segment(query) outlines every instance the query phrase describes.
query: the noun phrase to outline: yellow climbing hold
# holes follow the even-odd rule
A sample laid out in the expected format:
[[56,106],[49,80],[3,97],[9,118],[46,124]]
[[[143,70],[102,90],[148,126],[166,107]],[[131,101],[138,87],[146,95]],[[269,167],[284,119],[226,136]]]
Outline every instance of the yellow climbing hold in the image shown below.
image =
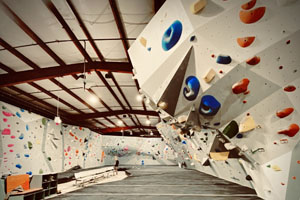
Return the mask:
[[242,120],[241,121],[239,127],[239,131],[240,133],[247,132],[251,130],[255,129],[256,125],[256,124],[252,116],[247,116]]

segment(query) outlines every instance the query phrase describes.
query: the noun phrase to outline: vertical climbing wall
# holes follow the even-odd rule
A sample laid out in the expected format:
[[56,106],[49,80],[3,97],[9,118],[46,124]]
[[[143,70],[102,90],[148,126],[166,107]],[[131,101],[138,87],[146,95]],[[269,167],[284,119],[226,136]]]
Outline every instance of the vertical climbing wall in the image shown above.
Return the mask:
[[1,134],[0,139],[0,174],[42,174],[65,171],[75,166],[79,166],[82,168],[89,168],[115,164],[114,158],[117,154],[120,160],[120,165],[124,164],[131,165],[174,165],[174,159],[173,151],[159,138],[113,137],[115,136],[103,136],[86,128],[62,124],[56,124],[54,121],[5,103],[0,102],[1,112],[0,130]]
[[167,147],[164,141],[160,138],[149,138],[127,137],[123,137],[103,136],[102,148],[103,152],[103,161],[105,165],[113,165],[115,162],[115,156],[117,156],[119,161],[120,161],[120,165],[173,165],[177,163],[174,160],[174,153],[172,149]]
[[159,112],[163,120],[157,127],[168,145],[174,149],[179,166],[191,168],[255,189],[258,195],[265,199],[300,199],[300,194],[296,188],[300,186],[300,161],[299,152],[300,136],[299,132],[300,118],[299,114],[300,108],[300,28],[299,17],[300,1],[290,0],[262,1],[264,0],[236,1],[194,0],[168,0],[146,27],[129,50],[134,69],[134,76],[138,79],[142,91],[150,106]]

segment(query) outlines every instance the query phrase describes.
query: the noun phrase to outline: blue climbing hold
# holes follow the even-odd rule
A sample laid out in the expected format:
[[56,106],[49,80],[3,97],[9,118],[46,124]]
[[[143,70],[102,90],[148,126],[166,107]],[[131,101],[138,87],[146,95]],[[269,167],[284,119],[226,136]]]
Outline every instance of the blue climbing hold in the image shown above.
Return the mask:
[[29,171],[27,172],[26,173],[26,174],[31,175],[33,174],[31,173],[33,172]]
[[162,39],[162,46],[163,50],[167,51],[171,49],[172,47],[176,45],[180,38],[182,33],[182,24],[179,20],[175,20],[171,25],[164,33]]
[[21,112],[25,112],[25,110],[21,108],[20,109]]
[[17,115],[20,119],[21,117],[21,116],[19,112],[16,112],[16,117]]
[[235,136],[238,138],[243,138],[243,135],[240,133]]
[[198,95],[200,87],[200,83],[198,79],[196,79],[198,78],[194,76],[190,76],[186,79],[185,83],[187,86],[188,87],[184,87],[183,92],[183,94],[186,99],[190,101],[192,101],[196,99]]
[[26,131],[29,131],[29,127],[26,123]]
[[19,164],[16,164],[16,167],[20,169],[23,167]]
[[22,132],[21,135],[19,137],[20,140],[24,139],[24,134]]
[[28,157],[27,158],[31,156],[28,154],[24,154],[24,157]]
[[183,139],[182,144],[186,144],[186,141],[184,140]]
[[151,47],[149,47],[146,49],[150,52],[151,51]]
[[220,55],[217,57],[217,61],[215,61],[219,64],[227,64],[231,63],[232,60],[230,56]]
[[219,110],[221,106],[221,105],[213,96],[209,95],[206,95],[202,97],[199,109],[199,112],[203,115],[210,116],[214,116]]

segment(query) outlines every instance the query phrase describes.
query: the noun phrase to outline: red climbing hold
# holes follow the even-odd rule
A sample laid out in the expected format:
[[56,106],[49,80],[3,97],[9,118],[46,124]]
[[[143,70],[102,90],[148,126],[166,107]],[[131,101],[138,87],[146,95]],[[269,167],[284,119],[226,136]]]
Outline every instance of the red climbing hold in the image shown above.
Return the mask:
[[289,40],[285,42],[287,43],[285,44],[290,44],[290,40]]
[[291,114],[294,110],[294,108],[288,107],[290,108],[286,108],[280,111],[277,111],[276,113],[277,117],[282,118],[283,118]]
[[237,38],[237,42],[239,45],[240,46],[244,48],[250,46],[253,42],[255,39],[255,37],[251,36],[253,37],[247,37]]
[[286,87],[285,86],[284,91],[288,92],[292,92],[296,90],[296,87],[291,85],[290,85]]
[[280,71],[282,68],[283,70],[283,66],[279,66]]
[[300,160],[298,160],[297,163],[300,164]]
[[281,185],[285,185],[285,183],[281,182]]
[[248,102],[245,100],[242,102],[245,104]]
[[295,180],[296,180],[296,176],[293,176],[292,179]]
[[218,72],[221,74],[223,74],[223,71],[221,70]]
[[240,19],[243,23],[248,24],[254,23],[261,19],[264,15],[265,13],[266,7],[260,7],[258,8],[257,8],[253,10],[245,11],[241,10],[239,14],[240,18]]
[[247,60],[246,59],[246,63],[250,65],[257,65],[260,61],[260,57],[256,56],[255,56],[251,58]]
[[253,0],[249,1],[249,2],[242,5],[241,8],[245,10],[248,10],[254,7],[256,3],[256,0]]
[[243,93],[247,91],[249,82],[250,82],[249,79],[245,78],[240,81],[236,83],[232,86],[232,90],[234,94],[238,94]]
[[245,93],[244,91],[244,95],[246,95],[250,93],[250,91],[248,89]]
[[294,137],[298,132],[299,130],[299,126],[296,124],[291,124],[288,129],[284,130],[278,132],[278,134],[284,134],[290,137]]

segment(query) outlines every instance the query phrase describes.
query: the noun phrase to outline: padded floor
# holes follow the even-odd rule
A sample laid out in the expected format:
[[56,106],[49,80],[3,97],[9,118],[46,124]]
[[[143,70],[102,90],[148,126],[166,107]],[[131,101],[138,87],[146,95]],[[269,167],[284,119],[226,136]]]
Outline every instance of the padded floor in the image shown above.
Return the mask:
[[52,198],[52,200],[81,200],[85,199],[90,200],[130,200],[140,199],[147,200],[153,199],[166,200],[171,200],[175,199],[186,200],[205,200],[209,199],[218,200],[228,199],[233,200],[259,200],[254,190],[208,175],[197,171],[178,168],[177,166],[139,166],[137,167],[133,167],[127,171],[131,173],[131,176],[121,181],[107,183],[99,185],[95,185]]

